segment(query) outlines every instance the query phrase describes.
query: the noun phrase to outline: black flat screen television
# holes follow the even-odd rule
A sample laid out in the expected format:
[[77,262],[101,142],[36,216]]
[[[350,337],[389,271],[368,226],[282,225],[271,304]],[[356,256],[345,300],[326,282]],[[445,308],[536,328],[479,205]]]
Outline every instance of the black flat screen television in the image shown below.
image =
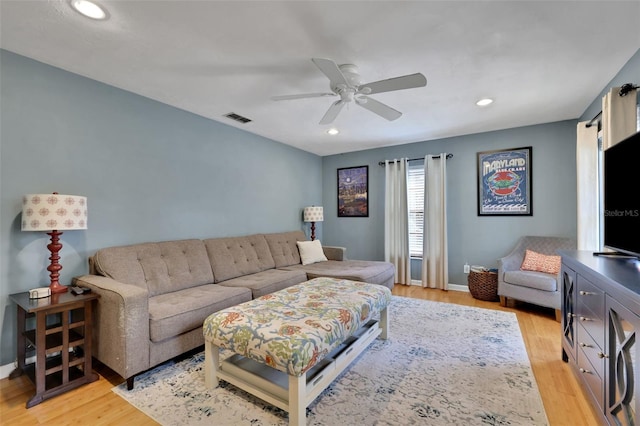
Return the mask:
[[604,245],[608,248],[622,253],[640,258],[640,131],[604,151]]

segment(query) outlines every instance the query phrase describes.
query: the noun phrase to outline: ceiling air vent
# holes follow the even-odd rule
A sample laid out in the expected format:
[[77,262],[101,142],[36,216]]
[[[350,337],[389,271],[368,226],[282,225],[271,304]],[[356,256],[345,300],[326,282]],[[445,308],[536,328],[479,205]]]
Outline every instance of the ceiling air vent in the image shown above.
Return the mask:
[[224,116],[231,119],[241,123],[244,124],[245,124],[252,121],[252,120],[232,112],[230,113],[224,115]]

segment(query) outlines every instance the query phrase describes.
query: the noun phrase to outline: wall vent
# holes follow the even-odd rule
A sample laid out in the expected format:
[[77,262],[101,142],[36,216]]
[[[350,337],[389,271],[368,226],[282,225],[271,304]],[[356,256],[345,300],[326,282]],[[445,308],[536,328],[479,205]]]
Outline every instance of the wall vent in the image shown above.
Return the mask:
[[247,118],[232,112],[229,113],[224,115],[226,117],[241,123],[244,124],[245,124],[252,121],[251,119]]

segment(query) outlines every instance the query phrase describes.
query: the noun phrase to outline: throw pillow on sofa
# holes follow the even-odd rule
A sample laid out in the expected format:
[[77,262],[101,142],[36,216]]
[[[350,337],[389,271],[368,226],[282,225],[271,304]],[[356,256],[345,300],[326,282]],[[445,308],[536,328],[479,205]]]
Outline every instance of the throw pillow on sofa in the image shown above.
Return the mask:
[[297,244],[301,259],[303,265],[307,265],[328,260],[323,251],[320,240],[315,240],[313,241],[297,241]]

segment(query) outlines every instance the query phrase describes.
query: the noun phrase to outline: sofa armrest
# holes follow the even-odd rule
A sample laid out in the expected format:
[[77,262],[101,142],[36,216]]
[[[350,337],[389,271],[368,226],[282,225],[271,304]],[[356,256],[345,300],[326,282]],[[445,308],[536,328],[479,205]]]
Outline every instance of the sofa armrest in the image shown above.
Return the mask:
[[341,261],[347,260],[346,255],[346,247],[328,246],[322,246],[324,253],[328,260],[332,260]]
[[96,275],[84,275],[73,279],[75,285],[92,288],[90,290],[101,296],[96,306],[93,322],[94,356],[125,379],[150,368],[149,361],[149,349],[150,345],[149,326],[148,291],[138,286],[122,283],[107,277]]

